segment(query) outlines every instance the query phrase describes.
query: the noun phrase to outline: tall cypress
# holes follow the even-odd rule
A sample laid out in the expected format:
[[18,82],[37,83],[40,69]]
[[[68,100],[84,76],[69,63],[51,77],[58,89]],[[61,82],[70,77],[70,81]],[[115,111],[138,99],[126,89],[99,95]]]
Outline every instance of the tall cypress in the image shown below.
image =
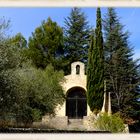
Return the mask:
[[90,107],[91,111],[97,110],[101,110],[101,108],[103,104],[103,100],[104,84],[104,62],[103,45],[102,29],[102,25],[101,21],[102,21],[101,17],[101,13],[100,8],[97,8],[97,18],[96,22],[95,37],[92,37],[91,42],[91,43],[88,54],[88,60],[87,77],[87,95],[88,103]]

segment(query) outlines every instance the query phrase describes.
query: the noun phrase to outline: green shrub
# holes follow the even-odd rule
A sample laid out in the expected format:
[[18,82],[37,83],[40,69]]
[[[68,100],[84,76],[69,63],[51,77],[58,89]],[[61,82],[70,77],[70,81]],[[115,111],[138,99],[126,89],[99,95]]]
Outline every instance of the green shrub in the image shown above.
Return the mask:
[[100,114],[100,115],[96,120],[94,123],[94,127],[97,129],[107,131],[113,132],[111,133],[123,132],[125,128],[123,121],[120,117],[119,114],[108,115],[107,113],[103,113],[105,114]]

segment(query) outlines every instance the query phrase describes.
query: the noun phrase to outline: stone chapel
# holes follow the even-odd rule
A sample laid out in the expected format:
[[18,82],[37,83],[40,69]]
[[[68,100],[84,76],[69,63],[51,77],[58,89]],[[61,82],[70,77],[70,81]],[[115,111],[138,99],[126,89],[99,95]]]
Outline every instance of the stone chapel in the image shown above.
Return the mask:
[[[87,79],[85,73],[85,67],[84,63],[78,61],[71,64],[71,74],[65,76],[65,82],[63,83],[62,84],[63,89],[66,96],[66,99],[63,105],[56,108],[56,116],[51,118],[47,116],[44,116],[42,119],[42,123],[46,123],[53,127],[55,127],[59,129],[73,129],[77,128],[78,129],[83,129],[92,130],[95,128],[92,128],[92,118],[91,114],[93,114],[90,110],[90,109],[87,103],[86,94],[86,87]],[[110,93],[107,97],[105,90],[104,94],[104,98],[103,105],[101,112],[106,112],[110,114],[111,112],[111,108]]]

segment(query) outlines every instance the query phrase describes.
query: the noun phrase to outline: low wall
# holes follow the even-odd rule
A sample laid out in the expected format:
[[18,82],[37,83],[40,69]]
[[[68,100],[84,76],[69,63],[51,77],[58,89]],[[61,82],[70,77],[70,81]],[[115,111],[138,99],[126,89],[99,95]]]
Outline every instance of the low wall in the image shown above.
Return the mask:
[[60,117],[58,116],[53,117],[45,116],[42,118],[42,124],[49,126],[51,128],[64,129],[66,129],[67,128],[68,120],[67,116]]
[[94,114],[91,115],[87,116],[84,116],[83,120],[83,124],[86,130],[91,131],[97,130],[94,128],[93,122],[95,118]]

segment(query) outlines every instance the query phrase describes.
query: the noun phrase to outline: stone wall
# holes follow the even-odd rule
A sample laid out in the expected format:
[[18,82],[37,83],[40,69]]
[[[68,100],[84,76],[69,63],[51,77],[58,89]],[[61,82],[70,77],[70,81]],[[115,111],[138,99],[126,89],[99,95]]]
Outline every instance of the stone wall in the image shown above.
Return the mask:
[[67,129],[68,120],[67,116],[60,117],[60,116],[51,117],[47,116],[44,116],[42,119],[42,124],[43,124],[50,127],[50,128],[63,129]]
[[94,128],[94,124],[93,124],[96,117],[96,115],[92,113],[93,114],[91,114],[88,116],[84,116],[83,120],[83,124],[86,130],[91,131],[97,130]]

